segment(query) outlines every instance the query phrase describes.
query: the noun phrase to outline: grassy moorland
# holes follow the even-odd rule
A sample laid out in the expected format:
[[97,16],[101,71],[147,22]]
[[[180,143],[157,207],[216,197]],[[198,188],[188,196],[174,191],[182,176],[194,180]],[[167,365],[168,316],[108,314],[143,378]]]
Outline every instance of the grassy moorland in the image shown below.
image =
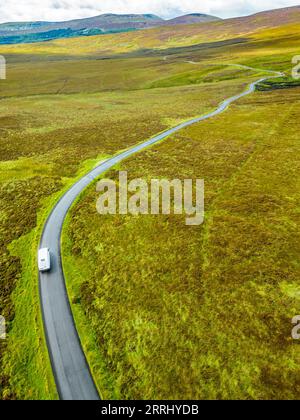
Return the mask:
[[[297,172],[296,133],[297,97],[299,88],[289,90],[261,93],[241,102],[225,115],[187,130],[123,164],[132,177],[201,177],[206,179],[207,220],[203,226],[189,230],[179,218],[140,218],[100,217],[95,211],[96,196],[93,187],[86,192],[72,211],[64,233],[64,261],[73,308],[81,337],[99,388],[106,397],[166,398],[263,397],[296,397],[297,352],[288,338],[291,317],[297,309],[297,210]],[[232,41],[238,30],[213,26],[201,31],[198,26],[158,29],[129,34],[50,42],[45,44],[4,46],[1,51],[8,59],[8,79],[0,82],[0,247],[0,313],[8,320],[8,339],[0,344],[0,394],[2,398],[33,399],[57,398],[46,349],[40,315],[35,257],[40,233],[48,212],[65,188],[100,160],[186,119],[205,113],[226,97],[236,94],[262,73],[225,66],[233,62],[290,72],[290,63],[299,43],[299,27],[288,21],[288,26],[257,31],[242,42]],[[274,113],[286,118],[276,131]],[[289,180],[283,185],[281,175]],[[200,65],[185,62],[193,60]]]
[[[181,216],[99,216],[95,208],[97,197],[94,184],[82,196],[70,214],[64,232],[64,265],[76,321],[99,388],[106,398],[193,399],[299,399],[299,347],[291,338],[291,319],[299,310],[299,192],[299,87],[283,90],[260,92],[238,102],[226,113],[214,119],[184,130],[163,143],[129,159],[105,176],[118,180],[118,169],[127,170],[130,178],[204,178],[206,182],[206,221],[201,227],[187,228]],[[289,72],[292,52],[281,51],[282,38],[277,45],[274,36],[271,50],[258,42],[255,50],[239,47],[240,58],[237,62]],[[198,76],[189,73],[162,78],[147,86],[160,91],[175,86],[194,84]],[[201,61],[203,54],[189,51],[191,59]],[[224,50],[220,48],[220,62],[224,62]],[[196,69],[205,78],[205,68]],[[231,48],[226,47],[229,57],[233,57]]]
[[[127,398],[224,399],[299,399],[299,347],[291,338],[291,319],[299,310],[299,268],[298,247],[300,237],[299,224],[299,168],[299,90],[286,90],[284,100],[281,92],[257,94],[233,107],[230,112],[210,121],[185,130],[164,143],[130,159],[121,165],[121,170],[127,170],[130,178],[204,178],[206,182],[206,221],[201,227],[186,227],[182,216],[99,216],[95,209],[97,197],[94,185],[83,196],[73,210],[65,230],[65,268],[74,309],[99,386],[107,397]],[[116,169],[105,176],[117,180],[118,173]]]
[[[255,77],[254,73],[243,71],[237,73],[225,66],[204,66],[199,69],[190,64],[175,60],[165,61],[161,57],[99,61],[93,60],[67,60],[52,61],[52,56],[25,58],[16,54],[8,67],[8,79],[1,83],[0,151],[1,249],[1,289],[0,310],[8,322],[8,340],[1,344],[1,390],[3,398],[55,398],[56,394],[45,346],[39,308],[36,265],[35,260],[39,236],[47,214],[61,193],[79,176],[105,157],[136,143],[188,118],[208,112],[226,97],[237,93]],[[151,85],[161,78],[165,80],[178,74],[181,81],[179,85],[161,89],[152,89]],[[182,84],[182,69],[186,75],[194,74],[193,79]],[[63,81],[68,74],[68,82]],[[221,75],[222,81],[216,82]],[[35,71],[35,78],[30,77]]]
[[161,27],[149,30],[115,35],[97,36],[93,37],[51,41],[46,43],[22,45],[3,46],[3,51],[7,54],[11,52],[23,55],[34,53],[44,55],[51,53],[57,56],[70,56],[78,54],[82,56],[88,56],[92,55],[106,57],[112,54],[132,53],[142,51],[147,53],[165,51],[169,49],[193,46],[197,49],[203,50],[208,46],[203,43],[213,43],[232,42],[236,44],[250,41],[250,51],[253,44],[259,42],[263,45],[268,46],[266,50],[269,55],[274,46],[273,39],[276,43],[276,48],[283,47],[287,41],[289,51],[293,46],[297,49],[297,44],[299,32],[300,6],[288,9],[285,13],[281,11],[268,12],[244,18],[231,19],[203,24],[183,25],[172,27]]

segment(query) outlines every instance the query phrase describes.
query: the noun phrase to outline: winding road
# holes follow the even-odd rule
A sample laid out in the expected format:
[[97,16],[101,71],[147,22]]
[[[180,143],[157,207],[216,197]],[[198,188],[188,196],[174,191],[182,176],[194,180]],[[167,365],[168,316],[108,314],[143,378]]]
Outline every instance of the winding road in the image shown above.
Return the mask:
[[[146,148],[165,139],[171,135],[187,127],[218,115],[225,111],[231,104],[241,98],[250,94],[254,91],[257,84],[268,79],[282,77],[284,73],[265,70],[275,75],[262,78],[250,85],[245,91],[222,102],[217,109],[203,116],[189,120],[125,151],[111,158],[100,164],[89,173],[74,184],[61,198],[52,211],[45,224],[40,243],[40,248],[50,248],[51,254],[52,268],[50,272],[39,274],[39,282],[40,298],[45,334],[53,372],[60,399],[65,400],[98,400],[100,397],[92,377],[75,325],[66,288],[61,258],[61,234],[64,221],[70,208],[80,193],[93,181],[106,171],[125,159]],[[235,66],[257,70],[249,67],[233,64]],[[195,64],[199,63],[189,62]]]

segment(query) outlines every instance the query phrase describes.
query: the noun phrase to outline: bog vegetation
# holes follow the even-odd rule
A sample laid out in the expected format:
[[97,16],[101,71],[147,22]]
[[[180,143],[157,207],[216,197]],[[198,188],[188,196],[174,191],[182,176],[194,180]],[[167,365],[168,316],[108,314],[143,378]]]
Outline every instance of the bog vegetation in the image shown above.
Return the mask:
[[[299,398],[299,348],[290,338],[291,318],[299,312],[299,111],[299,86],[283,89],[256,93],[232,106],[230,111],[204,123],[189,128],[122,164],[132,178],[204,178],[206,182],[206,220],[203,226],[187,228],[179,216],[101,216],[97,214],[95,186],[86,191],[72,210],[65,227],[63,244],[64,262],[74,314],[85,350],[98,386],[103,396],[109,398]],[[74,39],[41,44],[3,47],[0,52],[8,58],[8,79],[0,84],[0,248],[0,312],[8,321],[8,339],[0,342],[0,390],[2,398],[57,398],[46,349],[39,310],[36,256],[39,235],[48,212],[64,189],[100,160],[184,120],[208,112],[224,99],[238,93],[264,73],[225,66],[229,63],[238,63],[264,69],[291,71],[291,60],[299,45],[299,26],[291,25],[268,29],[235,41],[236,32],[200,32],[193,27],[183,27],[173,36],[165,29],[87,39]],[[107,175],[117,178],[117,168]]]

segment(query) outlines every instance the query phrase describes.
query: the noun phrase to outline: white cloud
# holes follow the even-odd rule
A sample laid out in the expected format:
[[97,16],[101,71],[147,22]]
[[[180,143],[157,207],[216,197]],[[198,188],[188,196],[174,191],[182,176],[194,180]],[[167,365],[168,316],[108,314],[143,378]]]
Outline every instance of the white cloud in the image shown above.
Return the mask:
[[224,18],[229,17],[245,15],[259,11],[295,5],[299,4],[299,0],[97,0],[0,0],[0,22],[15,21],[23,21],[40,20],[57,21],[94,16],[103,13],[153,13],[166,18],[172,17],[187,13],[198,12],[216,15]]

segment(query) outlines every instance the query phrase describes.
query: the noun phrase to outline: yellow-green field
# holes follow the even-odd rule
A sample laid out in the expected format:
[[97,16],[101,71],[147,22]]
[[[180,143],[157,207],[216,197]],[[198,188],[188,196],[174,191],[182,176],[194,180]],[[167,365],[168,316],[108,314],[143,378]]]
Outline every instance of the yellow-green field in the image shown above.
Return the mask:
[[[253,98],[242,101],[228,113],[216,119],[185,130],[165,143],[129,160],[120,167],[127,171],[131,179],[142,176],[146,179],[165,177],[169,179],[204,178],[206,182],[206,221],[201,227],[186,227],[182,216],[99,216],[94,209],[97,196],[94,185],[73,209],[65,241],[67,277],[74,307],[80,323],[83,308],[94,333],[90,339],[90,361],[105,360],[112,384],[107,388],[102,365],[98,364],[98,377],[104,393],[110,388],[114,392],[107,397],[161,399],[209,399],[213,398],[270,399],[299,398],[299,347],[291,338],[291,318],[299,312],[299,196],[299,120],[297,110],[300,98],[298,91],[285,91],[287,101],[283,104],[282,93],[256,94]],[[93,339],[101,356],[97,359],[94,354]],[[117,179],[118,171],[111,171],[107,176]],[[86,328],[82,323],[82,336],[90,336]]]
[[[239,102],[223,115],[185,130],[122,164],[131,177],[204,178],[206,182],[206,221],[201,227],[187,228],[180,217],[141,217],[99,216],[96,212],[95,186],[89,188],[73,209],[64,230],[63,252],[69,291],[78,328],[92,371],[103,396],[109,398],[299,398],[299,365],[298,346],[290,340],[291,319],[299,310],[299,254],[299,141],[299,87],[279,91],[259,92]],[[40,314],[35,256],[40,233],[47,214],[59,196],[74,180],[101,160],[182,121],[208,112],[224,99],[240,92],[263,73],[228,67],[227,63],[240,63],[256,67],[291,72],[291,57],[296,53],[300,38],[299,26],[291,25],[259,31],[236,44],[232,39],[243,34],[219,28],[213,36],[211,28],[201,33],[198,26],[149,30],[135,33],[66,40],[42,44],[3,47],[0,52],[8,58],[8,79],[0,82],[0,248],[0,312],[8,320],[8,339],[0,344],[0,396],[5,399],[57,399],[46,348]]]

